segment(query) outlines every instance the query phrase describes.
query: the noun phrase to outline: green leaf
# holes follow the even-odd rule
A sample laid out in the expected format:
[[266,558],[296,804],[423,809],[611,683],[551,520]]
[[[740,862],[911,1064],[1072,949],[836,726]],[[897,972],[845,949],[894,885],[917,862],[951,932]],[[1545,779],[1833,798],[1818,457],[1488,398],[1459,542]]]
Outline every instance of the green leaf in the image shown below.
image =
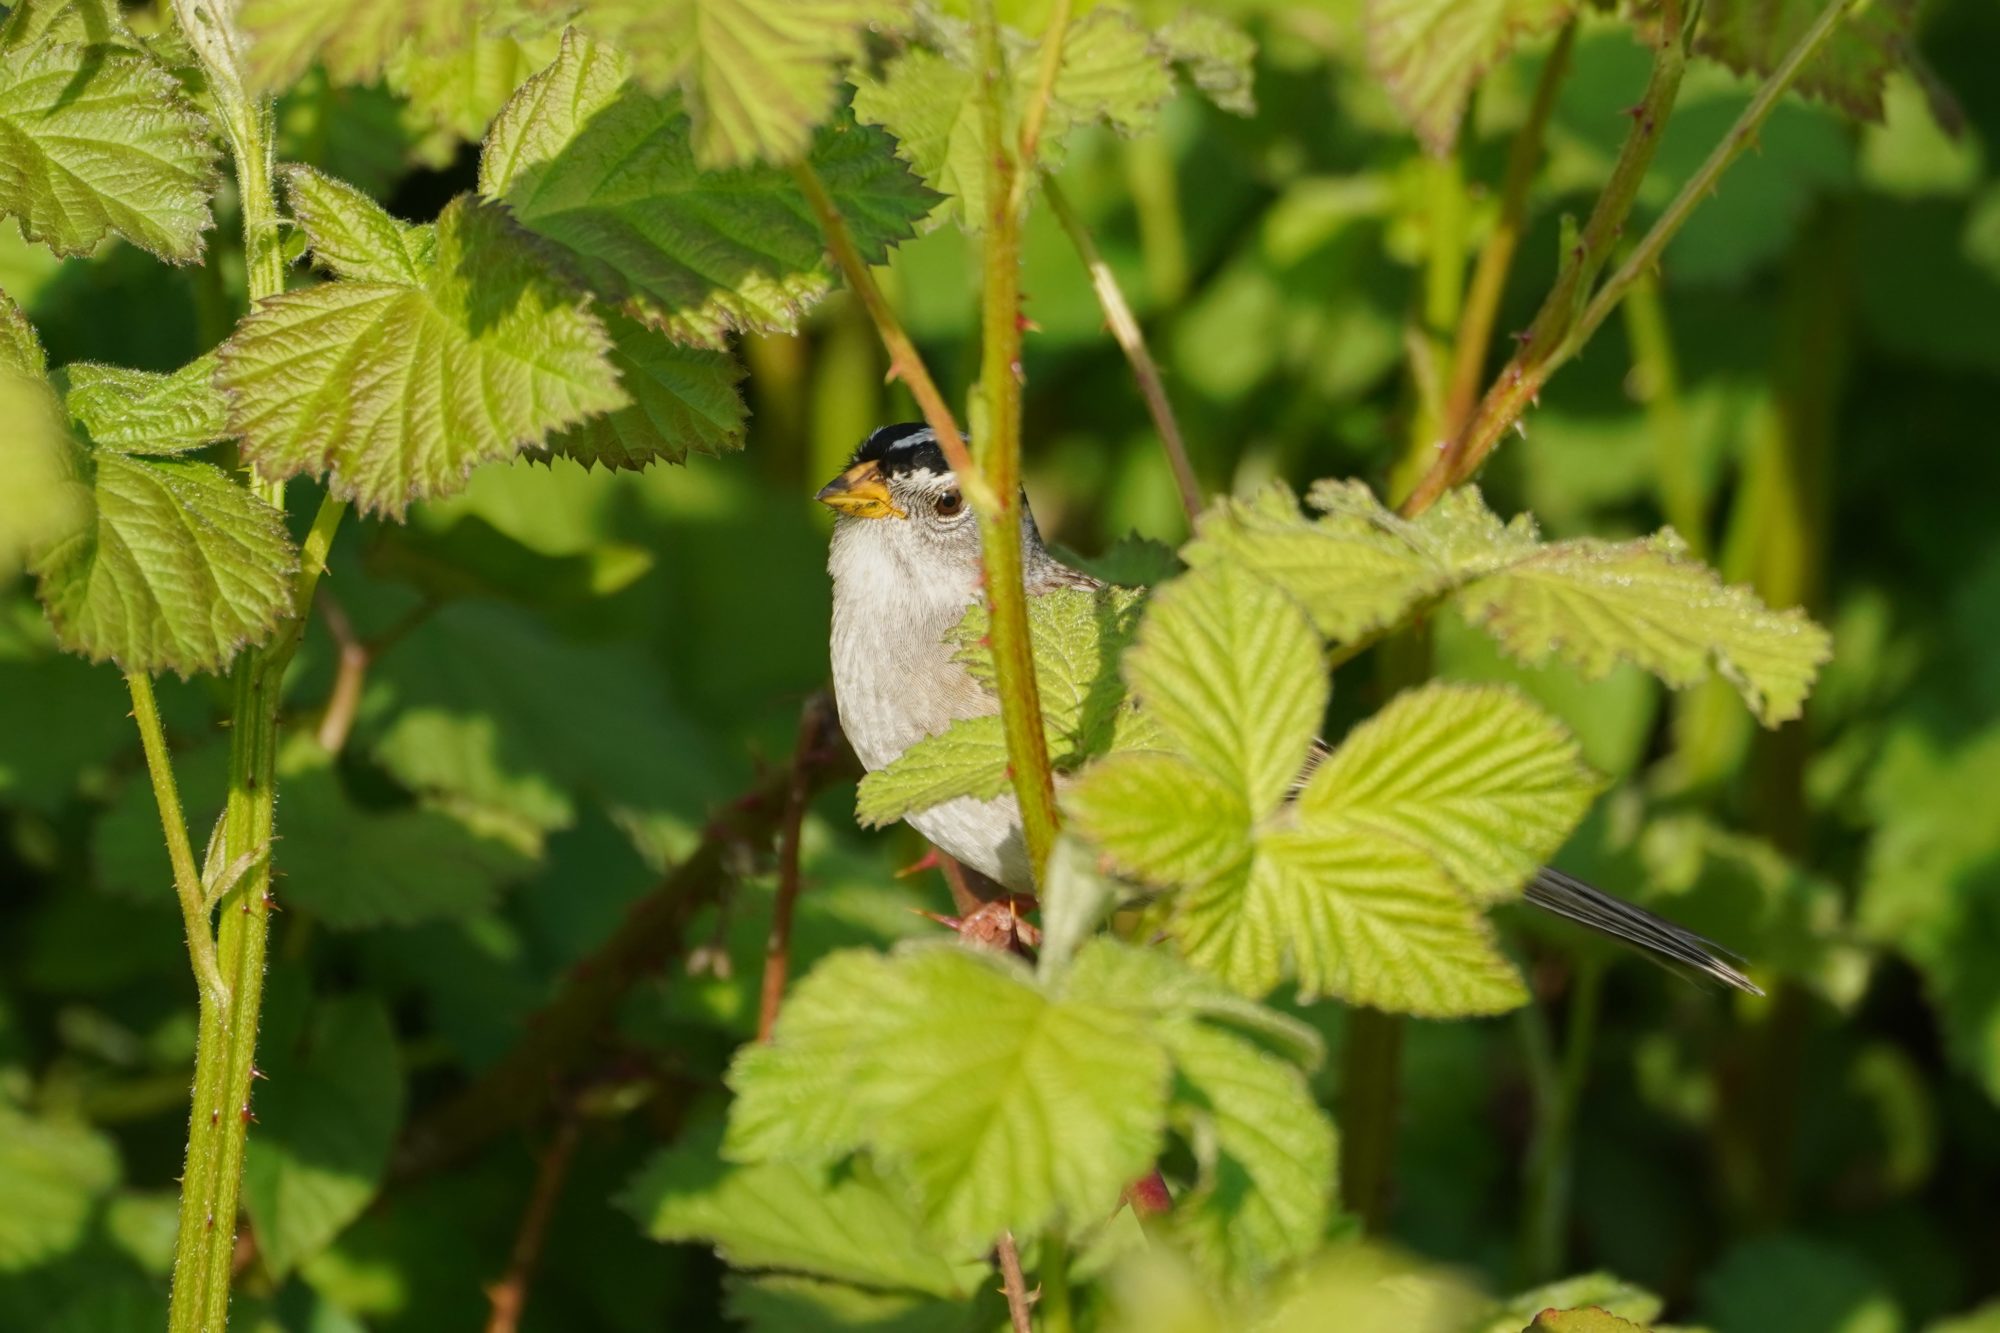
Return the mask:
[[[1120,658],[1136,634],[1143,591],[1113,587],[1099,589],[1059,588],[1033,596],[1028,603],[1031,650],[1049,745],[1056,757],[1079,755],[1102,749],[1125,695],[1118,675]],[[959,647],[954,657],[989,691],[997,691],[997,673],[988,643],[989,615],[984,601],[977,601],[947,637]]]
[[1151,1023],[1197,1018],[1248,1039],[1306,1069],[1317,1068],[1325,1056],[1319,1032],[1306,1023],[1249,1000],[1206,973],[1196,970],[1164,950],[1137,948],[1101,937],[1079,950],[1077,964],[1062,978],[1062,992],[1070,998],[1121,1007]]
[[1851,1333],[1900,1333],[1905,1326],[1895,1293],[1865,1255],[1847,1247],[1794,1235],[1777,1234],[1739,1242],[1703,1277],[1697,1310],[1705,1322],[1719,1329],[1754,1329],[1762,1333],[1822,1333],[1823,1329]]
[[1257,114],[1254,92],[1255,39],[1225,18],[1189,7],[1184,9],[1156,31],[1156,38],[1197,89],[1223,110],[1246,117]]
[[945,946],[904,951],[896,956],[835,955],[813,971],[788,1000],[773,1044],[740,1052],[728,1080],[737,1094],[727,1146],[732,1156],[747,1159],[789,1156],[821,1159],[866,1146],[889,1173],[913,1187],[930,1225],[952,1244],[985,1245],[1003,1230],[1031,1233],[1061,1214],[1079,1221],[1108,1215],[1124,1187],[1148,1168],[1160,1147],[1169,1073],[1167,1055],[1134,1017],[1116,1008],[1044,995],[1017,960]]
[[323,1001],[314,1007],[308,1023],[270,1021],[260,1046],[260,1061],[269,1081],[256,1092],[256,1123],[244,1161],[243,1195],[264,1263],[279,1277],[321,1250],[362,1213],[380,1186],[403,1114],[403,1078],[394,1031],[386,1007],[375,997],[358,995]]
[[1660,1298],[1609,1273],[1599,1272],[1572,1277],[1543,1285],[1497,1303],[1490,1315],[1472,1333],[1515,1333],[1543,1312],[1571,1311],[1584,1306],[1596,1307],[1610,1314],[1644,1324],[1657,1317],[1664,1305]]
[[360,189],[306,166],[292,165],[283,169],[288,202],[293,216],[304,229],[315,261],[334,276],[363,282],[407,286],[421,285],[434,261],[435,234],[433,227],[405,224],[393,218]]
[[1086,769],[1063,797],[1064,808],[1078,831],[1120,872],[1159,887],[1204,884],[1243,866],[1252,851],[1252,815],[1241,794],[1206,770],[1175,754],[1116,754]]
[[[883,126],[894,135],[898,153],[915,167],[926,182],[949,198],[939,218],[954,216],[970,230],[982,227],[988,211],[985,195],[986,138],[978,77],[959,52],[948,55],[913,47],[889,62],[880,77],[855,74],[854,114],[862,121]],[[1126,10],[1114,5],[1100,5],[1072,24],[1064,40],[1062,61],[1048,104],[1037,155],[1039,167],[1052,170],[1061,165],[1068,135],[1096,121],[1130,136],[1150,127],[1173,85],[1164,54]],[[1041,55],[1038,47],[1010,52],[1004,128],[1010,139],[1018,137],[1020,116],[1039,82]]]
[[221,671],[242,647],[261,641],[292,613],[292,583],[298,560],[281,513],[212,465],[184,460],[142,459],[101,448],[90,452],[82,467],[89,494],[88,519],[80,529],[46,547],[33,561],[42,602],[64,648],[98,661],[112,658],[128,671]]
[[0,23],[0,49],[16,49],[40,40],[88,45],[106,45],[134,51],[143,49],[126,25],[117,0],[17,0]]
[[[1791,86],[1798,92],[1827,101],[1859,119],[1878,121],[1883,118],[1883,86],[1888,73],[1904,64],[1916,10],[1915,0],[1877,0],[1851,10]],[[1714,0],[1702,8],[1696,48],[1739,72],[1769,75],[1827,7],[1819,0]]]
[[[803,310],[831,289],[832,275],[810,207],[787,169],[770,165],[702,172],[691,147],[689,116],[678,94],[653,95],[628,82],[624,57],[571,31],[555,63],[524,85],[495,120],[481,159],[480,190],[506,203],[519,222],[563,247],[594,291],[681,341],[714,344],[729,330],[795,332]],[[891,243],[908,237],[936,200],[896,161],[880,133],[843,121],[816,133],[808,156],[869,262],[882,262]]]
[[868,1286],[963,1299],[984,1276],[984,1264],[950,1261],[920,1228],[906,1200],[893,1193],[863,1165],[834,1176],[821,1169],[780,1162],[739,1165],[718,1160],[719,1135],[700,1134],[691,1142],[659,1151],[621,1194],[620,1202],[655,1240],[711,1242],[725,1262],[736,1268],[788,1270]]
[[76,1248],[83,1240],[99,1200],[118,1183],[119,1159],[111,1142],[82,1123],[63,1119],[32,1117],[0,1100],[0,1196],[8,1201],[0,1213],[0,1273],[11,1273],[41,1265]]
[[911,0],[614,0],[594,6],[586,17],[590,28],[635,54],[636,72],[653,91],[678,84],[693,115],[695,159],[703,169],[730,169],[762,161],[788,163],[805,155],[815,129],[824,124],[833,108],[843,66],[861,53],[869,33],[894,34],[909,25]]
[[70,435],[64,409],[45,375],[45,356],[32,325],[4,292],[0,292],[0,419],[10,423],[8,446],[0,449],[0,585],[11,579],[38,553],[73,536],[88,523],[93,509],[88,489],[80,474],[81,456]]
[[1314,1252],[1325,1238],[1335,1176],[1335,1133],[1298,1067],[1215,1027],[1182,1022],[1163,1029],[1177,1071],[1176,1116],[1195,1149],[1202,1175],[1196,1191],[1176,1199],[1166,1227],[1210,1271],[1227,1284],[1249,1284]]
[[999,796],[1008,787],[1006,746],[1001,718],[995,713],[956,723],[945,732],[916,742],[887,767],[865,774],[857,791],[856,817],[864,826],[881,827],[917,812],[963,796],[984,800]]
[[1466,105],[1478,81],[1511,51],[1522,37],[1554,28],[1575,12],[1575,0],[1369,0],[1366,10],[1368,61],[1426,147],[1440,156],[1452,150]]
[[1570,1310],[1544,1310],[1534,1318],[1525,1333],[1645,1333],[1644,1326],[1595,1307],[1584,1307]]
[[605,321],[612,340],[611,361],[631,404],[562,431],[551,439],[547,450],[588,466],[599,465],[611,470],[641,470],[656,462],[683,463],[690,451],[713,456],[743,447],[747,411],[739,391],[744,369],[734,356],[725,351],[679,346],[622,313],[612,312]]
[[1398,839],[1431,857],[1462,890],[1479,902],[1510,896],[1563,845],[1602,785],[1583,763],[1575,739],[1555,720],[1511,688],[1430,685],[1403,693],[1355,729],[1313,775],[1298,800],[1302,816],[1328,837],[1354,830]]
[[393,54],[408,40],[425,52],[456,50],[470,38],[478,8],[477,0],[355,0],[339,5],[325,5],[313,0],[243,0],[235,15],[236,26],[248,37],[247,72],[253,88],[264,92],[292,85],[315,61],[323,64],[331,77],[342,84],[372,82]]
[[172,74],[148,56],[105,46],[62,42],[60,29],[31,44],[6,50],[0,62],[0,156],[9,166],[0,176],[0,212],[18,217],[23,236],[65,256],[86,254],[112,233],[167,260],[185,263],[201,258],[203,231],[212,223],[208,200],[217,183],[216,154],[205,119],[193,108]]
[[725,1279],[725,1310],[749,1333],[917,1333],[990,1333],[1005,1317],[1003,1306],[998,1314],[990,1308],[998,1301],[997,1293],[989,1292],[982,1303],[944,1302],[935,1298],[870,1290],[806,1278],[783,1275],[749,1278],[733,1275]]
[[401,516],[412,499],[455,493],[474,466],[539,445],[555,430],[629,402],[617,383],[604,330],[546,270],[532,242],[494,205],[463,196],[448,205],[438,219],[434,253],[411,282],[342,281],[282,294],[261,302],[222,349],[220,381],[231,396],[231,422],[246,460],[272,480],[303,474],[323,478],[330,492],[368,511]]
[[1534,665],[1557,655],[1589,679],[1603,677],[1617,661],[1631,661],[1678,689],[1706,679],[1712,667],[1734,686],[1761,721],[1769,727],[1796,718],[1831,647],[1830,637],[1799,610],[1771,611],[1746,587],[1724,585],[1714,571],[1688,556],[1685,545],[1669,531],[1644,540],[1618,543],[1581,539],[1548,545],[1469,585],[1456,600],[1467,619],[1488,629],[1511,655]]
[[1297,779],[1327,704],[1327,684],[1318,640],[1298,606],[1276,588],[1230,566],[1195,571],[1164,586],[1150,601],[1134,647],[1126,656],[1126,673],[1141,708],[1189,757],[1241,794],[1254,817],[1272,811]]
[[72,363],[62,369],[67,386],[63,401],[73,421],[85,431],[93,445],[129,454],[156,455],[196,450],[227,436],[226,404],[213,382],[217,362],[211,353],[168,375],[87,363]]
[[557,56],[561,33],[553,28],[542,32],[530,24],[500,22],[475,14],[470,32],[461,42],[427,50],[416,42],[399,46],[384,66],[384,84],[405,103],[405,124],[459,141],[479,142],[497,113],[521,84]]

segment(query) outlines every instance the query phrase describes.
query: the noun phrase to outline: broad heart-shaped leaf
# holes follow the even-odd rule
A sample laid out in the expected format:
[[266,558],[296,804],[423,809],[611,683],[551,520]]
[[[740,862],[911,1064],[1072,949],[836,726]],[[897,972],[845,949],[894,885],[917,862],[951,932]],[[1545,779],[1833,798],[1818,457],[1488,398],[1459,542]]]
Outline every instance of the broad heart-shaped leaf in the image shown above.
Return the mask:
[[73,421],[84,430],[93,445],[141,455],[173,454],[197,449],[227,436],[226,403],[213,383],[217,362],[211,353],[168,375],[89,363],[72,363],[62,369],[67,388],[63,401]]
[[1433,684],[1401,694],[1355,729],[1314,773],[1298,799],[1300,813],[1316,829],[1326,833],[1353,828],[1398,838],[1431,857],[1462,890],[1481,902],[1509,896],[1564,843],[1602,785],[1583,763],[1575,737],[1520,693],[1503,686],[1471,687]]
[[371,82],[407,40],[426,53],[454,50],[470,37],[480,7],[477,0],[353,0],[331,5],[312,0],[242,0],[234,20],[248,39],[248,80],[259,90],[279,90],[296,81],[316,61],[323,64],[331,77],[342,84]]
[[1465,106],[1478,79],[1509,53],[1520,36],[1552,28],[1576,10],[1575,0],[1368,0],[1365,17],[1369,62],[1426,146],[1439,155],[1449,151],[1456,139]]
[[865,1286],[962,1299],[978,1286],[986,1271],[984,1264],[951,1261],[921,1229],[908,1200],[876,1178],[864,1162],[840,1172],[776,1161],[745,1165],[720,1160],[720,1133],[698,1132],[688,1140],[658,1152],[622,1192],[619,1200],[651,1237],[663,1241],[707,1241],[732,1268],[792,1271]]
[[[680,340],[713,345],[730,329],[793,332],[804,309],[831,288],[832,275],[813,213],[788,169],[768,164],[712,173],[700,170],[690,141],[691,122],[680,94],[652,94],[628,81],[624,57],[571,31],[555,63],[523,85],[494,122],[481,159],[480,190],[506,204],[519,222],[562,247],[596,293]],[[937,199],[897,161],[881,133],[843,120],[816,133],[808,156],[867,259],[876,263],[930,211]]]
[[0,1100],[0,1196],[8,1201],[0,1211],[0,1275],[27,1269],[69,1252],[83,1241],[100,1198],[117,1184],[119,1173],[118,1155],[111,1142],[81,1122],[32,1116]]
[[79,529],[43,549],[33,562],[42,602],[64,648],[97,661],[113,659],[127,671],[220,671],[244,645],[260,641],[292,612],[292,582],[298,560],[281,513],[211,464],[175,459],[144,459],[101,448],[83,456],[80,464],[89,495],[88,519]]
[[473,467],[539,445],[556,430],[630,401],[618,384],[605,332],[574,295],[551,277],[532,241],[491,204],[463,195],[446,206],[437,223],[434,252],[413,282],[340,281],[275,296],[260,303],[221,350],[220,382],[231,397],[231,422],[246,460],[272,480],[306,473],[323,478],[330,492],[368,511],[400,516],[413,499],[458,491]]
[[635,72],[653,91],[678,84],[692,113],[696,160],[703,169],[729,169],[762,161],[787,163],[804,156],[815,129],[828,120],[844,64],[860,54],[870,32],[893,33],[908,26],[912,0],[599,0],[583,17],[590,29],[634,54]]
[[611,361],[631,404],[564,430],[550,440],[547,452],[568,457],[588,467],[599,465],[615,470],[642,470],[655,462],[682,463],[690,451],[712,455],[743,447],[747,410],[737,387],[745,371],[731,352],[679,345],[616,310],[604,320],[612,339]]
[[1328,690],[1318,639],[1298,605],[1278,589],[1231,565],[1195,571],[1164,586],[1149,601],[1134,648],[1125,657],[1125,670],[1141,709],[1191,758],[1240,795],[1254,818],[1273,810],[1298,776],[1326,705]]
[[[1798,92],[1830,102],[1854,117],[1875,121],[1883,119],[1883,89],[1887,74],[1904,63],[1917,7],[1914,0],[1875,0],[1867,5],[1852,6],[1812,61],[1807,62],[1793,86]],[[1696,48],[1739,72],[1769,75],[1827,7],[1821,0],[1713,0],[1701,9]]]
[[264,1262],[279,1276],[324,1248],[365,1209],[380,1184],[402,1116],[404,1093],[402,1069],[390,1016],[380,999],[360,995],[324,1001],[307,1014],[302,994],[295,1004],[272,1004],[258,1056],[268,1081],[256,1090],[256,1117],[244,1163],[243,1194]]
[[[885,1169],[913,1189],[931,1228],[949,1244],[982,1246],[1006,1229],[1029,1234],[1060,1215],[1083,1221],[1109,1215],[1125,1186],[1149,1168],[1162,1142],[1170,1071],[1167,1054],[1135,1016],[1110,1006],[1046,995],[1018,960],[945,945],[883,956],[835,955],[802,981],[786,1006],[773,1044],[740,1053],[728,1078],[737,1095],[727,1148],[737,1158],[828,1157],[867,1147]],[[813,1105],[831,1098],[845,1103],[836,1109]]]
[[[898,151],[931,185],[949,198],[939,217],[955,216],[969,229],[983,228],[987,214],[985,175],[987,139],[977,71],[954,56],[911,47],[888,64],[880,77],[856,74],[855,115],[865,122],[882,125],[895,136]],[[1038,167],[1055,168],[1063,161],[1067,134],[1089,122],[1101,122],[1129,135],[1148,129],[1173,86],[1165,53],[1122,7],[1106,4],[1094,8],[1069,28],[1037,151]],[[1011,51],[1004,128],[1010,139],[1018,137],[1020,115],[1039,81],[1040,51],[1037,47]]]
[[216,152],[206,122],[187,99],[175,77],[151,57],[135,51],[63,42],[61,26],[41,39],[0,53],[0,213],[18,217],[23,235],[65,256],[86,254],[111,233],[170,261],[190,263],[202,255],[201,233],[211,224],[209,198],[217,183]]

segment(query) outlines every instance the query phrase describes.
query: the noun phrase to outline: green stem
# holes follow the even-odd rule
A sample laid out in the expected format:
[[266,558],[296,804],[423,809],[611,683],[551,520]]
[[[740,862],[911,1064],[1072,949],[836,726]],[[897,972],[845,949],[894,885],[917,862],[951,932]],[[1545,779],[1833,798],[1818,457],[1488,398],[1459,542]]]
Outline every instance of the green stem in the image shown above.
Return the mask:
[[1343,1204],[1371,1234],[1380,1233],[1387,1219],[1396,1136],[1403,1029],[1400,1017],[1367,1008],[1353,1008],[1346,1015],[1339,1094],[1340,1182]]
[[201,875],[195,860],[150,677],[143,672],[128,672],[126,677],[133,703],[133,712],[160,814],[177,897],[182,911],[191,963],[199,984],[202,1009],[227,1009],[230,991],[220,972]]
[[[993,0],[981,0],[975,11],[982,85],[981,109],[988,145],[986,184],[989,209],[984,232],[983,338],[979,398],[985,412],[977,452],[990,493],[987,504],[976,504],[984,554],[986,591],[990,608],[990,633],[1012,782],[1020,806],[1030,866],[1038,882],[1055,839],[1058,820],[1029,633],[1023,566],[1020,472],[1022,383],[1019,284],[1021,257],[1020,217],[1015,190],[1019,160],[1005,133],[1008,78]],[[1064,33],[1054,27],[1043,41],[1059,50]],[[1040,120],[1032,104],[1022,122],[1030,127]],[[1052,75],[1036,91],[1044,102]],[[1067,5],[1060,5],[1057,18],[1066,19]]]
[[1448,338],[1459,320],[1465,291],[1466,228],[1465,219],[1467,201],[1462,160],[1455,149],[1442,158],[1424,158],[1427,242],[1422,307],[1416,324],[1405,329],[1414,394],[1404,453],[1392,471],[1389,489],[1392,497],[1407,493],[1425,473],[1435,457],[1446,406],[1446,382],[1450,374]]
[[1609,279],[1591,296],[1590,289],[1629,213],[1678,90],[1687,59],[1678,3],[1667,3],[1661,23],[1662,39],[1646,95],[1633,110],[1635,125],[1575,250],[1516,354],[1503,369],[1463,431],[1453,439],[1410,498],[1410,512],[1421,512],[1446,490],[1470,478],[1501,439],[1535,400],[1550,376],[1575,355],[1630,290],[1640,274],[1651,269],[1699,203],[1715,190],[1724,170],[1752,144],[1775,105],[1834,32],[1857,0],[1832,0],[1763,84],[1729,131]]
[[1044,195],[1088,271],[1110,330],[1128,360],[1164,448],[1191,527],[1203,507],[1203,497],[1162,380],[1139,325],[1111,269],[1103,259],[1083,221],[1052,174],[1043,176]]
[[1657,273],[1643,273],[1631,288],[1623,308],[1631,348],[1635,392],[1644,404],[1654,443],[1655,468],[1666,518],[1686,542],[1695,558],[1708,559],[1707,502],[1681,399],[1679,370]]
[[1573,1162],[1572,1141],[1577,1109],[1587,1073],[1601,997],[1602,965],[1593,958],[1580,963],[1570,1003],[1567,1028],[1560,1066],[1553,1055],[1546,1017],[1538,1004],[1521,1010],[1522,1032],[1534,1089],[1537,1124],[1527,1167],[1522,1229],[1522,1283],[1533,1286],[1559,1276],[1564,1261],[1563,1238],[1568,1228]]
[[1074,1333],[1074,1317],[1069,1272],[1070,1253],[1066,1236],[1059,1229],[1051,1228],[1042,1234],[1041,1261],[1038,1273],[1040,1292],[1036,1305],[1043,1333]]

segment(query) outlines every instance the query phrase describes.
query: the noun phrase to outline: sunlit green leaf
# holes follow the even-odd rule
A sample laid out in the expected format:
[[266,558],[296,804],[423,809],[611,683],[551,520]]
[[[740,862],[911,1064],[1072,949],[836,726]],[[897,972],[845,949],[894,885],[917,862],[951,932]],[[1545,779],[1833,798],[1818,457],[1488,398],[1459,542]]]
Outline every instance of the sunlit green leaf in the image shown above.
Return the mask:
[[1595,1307],[1615,1316],[1645,1324],[1658,1316],[1664,1303],[1650,1292],[1607,1273],[1599,1272],[1576,1276],[1540,1286],[1500,1302],[1489,1318],[1474,1333],[1516,1333],[1544,1311],[1571,1311],[1581,1307]]
[[[721,172],[701,172],[692,149],[689,118],[679,93],[652,94],[628,82],[625,58],[572,32],[555,63],[525,84],[494,122],[481,161],[480,189],[505,202],[519,222],[564,247],[596,292],[682,340],[713,343],[730,329],[793,331],[804,308],[829,291],[832,276],[814,217],[789,170],[768,164]],[[880,133],[846,122],[819,130],[808,156],[866,257],[876,262],[930,210],[935,198],[894,159]]]
[[1181,66],[1194,86],[1222,109],[1244,117],[1254,115],[1257,109],[1253,86],[1256,43],[1245,31],[1213,13],[1187,7],[1158,29],[1155,35],[1177,65]]
[[462,141],[475,143],[482,139],[495,115],[524,81],[556,57],[561,34],[553,28],[544,31],[527,24],[500,24],[476,13],[467,36],[460,41],[428,49],[418,42],[408,42],[397,48],[384,67],[384,84],[405,101],[407,123]]
[[170,261],[189,262],[201,257],[203,232],[211,224],[209,197],[217,184],[216,155],[206,122],[187,99],[175,77],[148,56],[107,46],[67,44],[58,33],[5,51],[0,63],[0,156],[8,165],[0,175],[0,213],[18,217],[25,238],[43,242],[59,255],[87,254],[108,234],[115,234]]
[[955,724],[944,732],[917,742],[887,767],[865,774],[857,793],[856,818],[866,825],[883,826],[918,811],[961,797],[992,799],[1008,789],[1006,744],[1001,719],[996,712]]
[[1535,1316],[1525,1333],[1646,1333],[1643,1325],[1635,1323],[1599,1308],[1593,1306],[1567,1310],[1548,1309]]
[[70,1251],[81,1242],[99,1199],[118,1182],[118,1156],[110,1141],[82,1123],[70,1119],[34,1117],[0,1100],[0,1196],[8,1201],[0,1211],[0,1273],[10,1273],[37,1265]]
[[463,196],[446,207],[437,224],[434,254],[407,281],[338,281],[269,298],[248,316],[221,352],[221,382],[231,395],[231,421],[247,461],[272,479],[304,474],[324,478],[330,491],[366,510],[400,516],[413,499],[458,491],[474,466],[541,444],[553,431],[630,401],[618,385],[603,327],[545,269],[531,241],[493,205]]
[[303,228],[315,262],[335,276],[364,282],[408,286],[420,285],[434,260],[435,234],[432,227],[401,223],[356,187],[306,166],[289,166],[284,172],[291,214]]
[[150,455],[173,454],[200,448],[227,436],[226,404],[213,382],[217,361],[208,354],[170,375],[85,363],[73,363],[62,369],[67,388],[63,402],[73,420],[85,430],[92,444],[131,454]]
[[1574,0],[1370,0],[1366,10],[1369,61],[1425,145],[1436,154],[1448,152],[1456,140],[1462,115],[1473,88],[1491,67],[1507,55],[1522,37],[1555,27],[1576,9]]
[[1063,796],[1064,808],[1090,843],[1123,873],[1157,886],[1205,883],[1242,865],[1251,853],[1252,815],[1242,795],[1213,775],[1178,755],[1137,753],[1111,756],[1087,769]]
[[340,83],[371,82],[406,40],[427,52],[450,51],[466,42],[474,26],[478,0],[358,0],[338,5],[319,4],[314,0],[242,0],[234,19],[248,39],[247,65],[250,81],[261,90],[277,89],[290,85],[316,60]]

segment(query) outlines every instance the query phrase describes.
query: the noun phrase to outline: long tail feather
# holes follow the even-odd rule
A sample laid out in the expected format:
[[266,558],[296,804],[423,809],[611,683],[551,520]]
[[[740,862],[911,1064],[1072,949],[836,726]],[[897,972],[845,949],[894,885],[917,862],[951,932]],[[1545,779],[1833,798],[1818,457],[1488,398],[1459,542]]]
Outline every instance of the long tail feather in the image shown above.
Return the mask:
[[1560,871],[1545,867],[1529,880],[1523,896],[1531,904],[1751,994],[1764,993],[1729,960],[1742,961],[1737,956],[1701,936]]

